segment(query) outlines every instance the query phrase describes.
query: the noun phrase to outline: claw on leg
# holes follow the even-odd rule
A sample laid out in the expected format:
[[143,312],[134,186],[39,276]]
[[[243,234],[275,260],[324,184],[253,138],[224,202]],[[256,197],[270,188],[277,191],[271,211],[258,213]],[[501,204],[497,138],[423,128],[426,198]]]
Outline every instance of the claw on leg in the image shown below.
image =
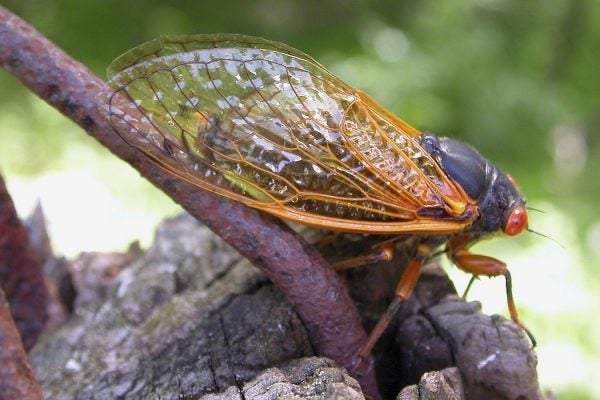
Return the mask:
[[512,279],[510,273],[507,268],[504,274],[506,284],[507,302],[511,318],[526,334],[531,342],[533,347],[536,347],[537,342],[534,336],[530,330],[520,321],[516,307],[513,297],[512,290]]
[[450,257],[457,266],[464,271],[474,275],[467,288],[466,293],[475,278],[479,275],[491,277],[501,276],[505,276],[507,304],[511,318],[528,336],[534,347],[536,346],[536,342],[535,338],[528,328],[520,321],[513,297],[512,288],[512,281],[510,273],[505,263],[492,257],[474,254],[465,248],[465,243],[469,242],[460,236],[450,243],[447,250]]

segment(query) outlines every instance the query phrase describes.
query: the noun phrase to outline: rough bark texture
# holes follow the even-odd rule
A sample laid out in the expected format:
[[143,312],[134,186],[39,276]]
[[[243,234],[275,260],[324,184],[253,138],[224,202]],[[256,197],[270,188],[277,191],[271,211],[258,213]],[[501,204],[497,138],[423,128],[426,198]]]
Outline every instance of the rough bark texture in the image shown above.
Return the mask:
[[348,375],[343,368],[336,366],[331,360],[324,358],[308,357],[291,361],[280,367],[268,369],[240,388],[233,386],[222,393],[202,397],[203,400],[231,400],[254,399],[269,400],[284,399],[289,400],[312,399],[336,399],[359,400],[365,399],[356,380]]
[[441,371],[436,371],[425,373],[421,378],[418,384],[405,387],[398,395],[396,400],[459,400],[464,398],[463,388],[459,370],[456,368],[449,368]]
[[[160,230],[155,245],[143,256],[116,276],[111,288],[104,285],[80,285],[95,294],[85,296],[98,300],[75,302],[75,315],[62,327],[45,337],[30,355],[46,398],[112,399],[122,397],[143,399],[158,396],[163,399],[191,398],[200,395],[222,391],[233,385],[239,387],[263,369],[295,358],[313,354],[304,327],[280,292],[273,287],[262,273],[205,228],[186,216],[165,223]],[[96,267],[100,265],[114,268],[86,254],[75,263],[80,275],[103,276]],[[74,282],[89,282],[82,278]]]
[[[159,230],[155,244],[144,254],[117,273],[102,274],[102,266],[110,272],[123,261],[113,255],[85,255],[73,263],[81,277],[73,280],[80,295],[95,301],[74,301],[74,313],[63,326],[44,335],[30,354],[33,366],[46,398],[75,399],[154,398],[173,399],[206,397],[212,399],[273,399],[284,395],[290,398],[364,398],[356,381],[327,359],[306,357],[314,355],[305,327],[284,297],[262,273],[192,218],[184,215],[164,223]],[[395,398],[405,385],[421,383],[412,389],[423,398],[445,399],[452,392],[460,399],[541,399],[535,375],[535,356],[522,332],[509,320],[480,314],[477,303],[465,303],[453,293],[453,287],[439,267],[432,265],[426,268],[415,293],[376,348],[377,370],[384,398]],[[376,319],[378,310],[385,308],[387,287],[394,287],[393,276],[399,274],[397,266],[390,264],[361,268],[346,275],[353,287],[379,286],[379,291],[367,291],[358,297],[377,297],[381,304],[361,307],[368,325]],[[443,369],[455,365],[460,374],[431,374],[421,378],[424,373]],[[88,284],[95,279],[103,285]]]

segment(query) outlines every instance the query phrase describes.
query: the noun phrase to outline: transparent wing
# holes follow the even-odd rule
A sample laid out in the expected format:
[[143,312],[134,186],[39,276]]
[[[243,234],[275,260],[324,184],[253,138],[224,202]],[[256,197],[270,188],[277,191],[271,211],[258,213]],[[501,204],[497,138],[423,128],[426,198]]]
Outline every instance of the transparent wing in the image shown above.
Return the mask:
[[[239,35],[164,37],[136,48],[117,59],[109,68],[111,91],[108,101],[110,121],[117,132],[129,143],[166,170],[195,185],[282,217],[310,225],[339,230],[388,232],[459,230],[466,222],[450,218],[445,222],[423,216],[438,210],[450,217],[461,214],[469,200],[445,175],[418,143],[419,132],[390,114],[367,96],[340,81],[307,55],[281,44]],[[123,112],[123,103],[135,104],[137,112]]]

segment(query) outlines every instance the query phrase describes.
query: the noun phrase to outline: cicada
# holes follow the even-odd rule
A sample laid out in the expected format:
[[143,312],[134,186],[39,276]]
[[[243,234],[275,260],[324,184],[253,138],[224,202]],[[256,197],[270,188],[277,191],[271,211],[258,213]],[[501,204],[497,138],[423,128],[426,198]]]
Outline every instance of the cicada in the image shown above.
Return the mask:
[[[506,278],[507,300],[511,318],[522,327],[512,298],[510,274],[504,262],[490,257],[471,253],[468,247],[481,238],[498,233],[514,236],[524,231],[528,225],[525,201],[513,180],[471,147],[459,141],[419,131],[391,113],[363,92],[344,83],[311,57],[287,45],[259,38],[232,34],[161,37],[131,50],[115,60],[108,69],[112,91],[107,101],[111,124],[117,133],[134,148],[167,172],[196,186],[289,221],[333,231],[386,235],[412,235],[419,242],[396,290],[396,296],[361,351],[361,356],[367,355],[400,303],[408,298],[417,282],[421,266],[440,246],[458,267],[474,276],[502,276]],[[135,105],[135,112],[125,113],[119,105],[124,100]]]

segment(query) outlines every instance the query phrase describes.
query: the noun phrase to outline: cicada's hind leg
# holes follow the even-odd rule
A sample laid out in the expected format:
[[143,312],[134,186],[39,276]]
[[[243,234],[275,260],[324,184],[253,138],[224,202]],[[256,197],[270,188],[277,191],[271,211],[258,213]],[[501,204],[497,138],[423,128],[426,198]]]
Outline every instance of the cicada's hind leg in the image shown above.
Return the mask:
[[[490,277],[505,276],[507,303],[511,318],[527,335],[535,348],[536,341],[533,335],[525,325],[520,321],[513,297],[511,275],[505,263],[499,260],[489,256],[473,254],[464,246],[471,241],[469,237],[456,237],[448,242],[447,252],[452,261],[461,269],[466,272],[473,274],[474,277],[481,275]],[[470,286],[474,278],[473,278],[468,286]]]
[[395,290],[395,294],[394,298],[369,335],[367,340],[357,354],[355,364],[352,372],[357,374],[363,362],[370,354],[373,348],[389,324],[403,302],[409,298],[415,287],[418,281],[424,260],[431,255],[431,247],[425,244],[418,245],[416,257],[412,258],[404,272]]

